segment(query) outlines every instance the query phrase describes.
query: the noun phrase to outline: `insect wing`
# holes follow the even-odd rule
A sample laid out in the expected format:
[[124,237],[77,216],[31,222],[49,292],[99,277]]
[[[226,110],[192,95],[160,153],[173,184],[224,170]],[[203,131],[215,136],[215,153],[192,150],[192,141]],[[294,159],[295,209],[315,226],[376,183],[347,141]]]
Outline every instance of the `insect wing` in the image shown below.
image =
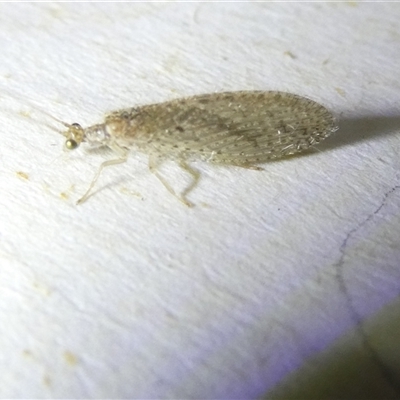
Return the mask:
[[155,143],[159,143],[174,153],[192,154],[194,158],[202,158],[213,162],[240,165],[251,165],[297,153],[319,142],[336,130],[335,119],[327,109],[312,100],[292,94],[280,92],[229,92],[203,95],[142,107],[143,112],[148,116],[146,125],[153,133],[152,138]]

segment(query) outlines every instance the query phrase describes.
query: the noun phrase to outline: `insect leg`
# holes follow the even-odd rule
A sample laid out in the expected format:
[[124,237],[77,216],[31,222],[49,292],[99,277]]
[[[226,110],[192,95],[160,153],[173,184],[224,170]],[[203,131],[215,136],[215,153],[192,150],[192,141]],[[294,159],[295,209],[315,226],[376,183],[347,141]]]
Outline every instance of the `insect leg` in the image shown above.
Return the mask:
[[114,152],[120,156],[119,158],[106,161],[101,164],[89,187],[85,193],[77,202],[77,204],[81,204],[87,200],[90,196],[90,192],[91,192],[93,188],[101,174],[104,168],[110,166],[120,164],[126,162],[128,154],[128,150],[115,144],[109,146]]
[[196,187],[200,179],[201,175],[198,171],[194,169],[184,161],[181,161],[179,165],[183,169],[189,173],[192,177],[192,181],[190,185],[188,185],[182,193],[181,196],[182,200],[186,205],[186,201],[187,202],[191,204],[187,199],[186,196]]
[[[171,186],[157,171],[163,160],[158,157],[154,156],[149,156],[149,169],[160,181],[169,192],[187,206],[189,207],[193,207],[193,204],[186,199],[184,195],[178,196],[175,192]],[[184,193],[185,195],[186,193],[186,189]]]

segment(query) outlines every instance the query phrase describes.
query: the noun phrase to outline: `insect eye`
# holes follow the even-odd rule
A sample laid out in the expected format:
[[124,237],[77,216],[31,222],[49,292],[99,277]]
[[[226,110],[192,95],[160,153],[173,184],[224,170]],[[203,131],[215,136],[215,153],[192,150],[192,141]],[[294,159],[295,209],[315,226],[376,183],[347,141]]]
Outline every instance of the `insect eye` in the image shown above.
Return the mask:
[[73,123],[72,125],[71,123],[71,127],[77,129],[82,129],[81,125],[77,123]]
[[72,139],[68,139],[67,141],[66,139],[65,145],[68,150],[72,150],[77,148],[78,147],[78,143],[76,141]]

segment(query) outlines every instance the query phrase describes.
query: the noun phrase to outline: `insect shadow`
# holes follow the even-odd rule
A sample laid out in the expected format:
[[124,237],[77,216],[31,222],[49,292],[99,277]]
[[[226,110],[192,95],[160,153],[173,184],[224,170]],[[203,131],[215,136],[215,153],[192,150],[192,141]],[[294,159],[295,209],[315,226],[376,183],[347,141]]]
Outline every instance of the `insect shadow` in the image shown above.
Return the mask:
[[[354,118],[340,119],[338,120],[339,130],[329,137],[323,142],[318,145],[318,150],[323,151],[327,151],[346,146],[350,146],[360,142],[371,140],[372,138],[382,136],[400,134],[400,115],[395,115],[393,116],[370,116]],[[298,156],[301,157],[302,153]]]

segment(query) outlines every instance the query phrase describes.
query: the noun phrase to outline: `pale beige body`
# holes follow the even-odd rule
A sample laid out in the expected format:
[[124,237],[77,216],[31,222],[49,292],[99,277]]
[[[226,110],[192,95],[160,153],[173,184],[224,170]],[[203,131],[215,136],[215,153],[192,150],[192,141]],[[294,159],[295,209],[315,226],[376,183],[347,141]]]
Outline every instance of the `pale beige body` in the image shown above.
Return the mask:
[[258,164],[298,153],[314,145],[338,129],[334,117],[326,108],[311,100],[290,93],[249,91],[208,94],[114,112],[106,116],[104,123],[92,126],[84,129],[77,124],[68,125],[68,131],[64,134],[67,138],[67,148],[76,148],[82,141],[94,145],[109,146],[119,157],[105,162],[100,167],[89,188],[79,202],[86,201],[104,167],[125,162],[130,150],[135,149],[149,155],[149,168],[161,181],[171,193],[176,194],[166,180],[157,173],[158,166],[166,159],[176,160],[182,168],[189,172],[193,179],[191,184],[178,198],[187,205],[191,205],[186,196],[196,185],[200,177],[199,173],[189,166],[188,162],[196,160],[261,170]]

